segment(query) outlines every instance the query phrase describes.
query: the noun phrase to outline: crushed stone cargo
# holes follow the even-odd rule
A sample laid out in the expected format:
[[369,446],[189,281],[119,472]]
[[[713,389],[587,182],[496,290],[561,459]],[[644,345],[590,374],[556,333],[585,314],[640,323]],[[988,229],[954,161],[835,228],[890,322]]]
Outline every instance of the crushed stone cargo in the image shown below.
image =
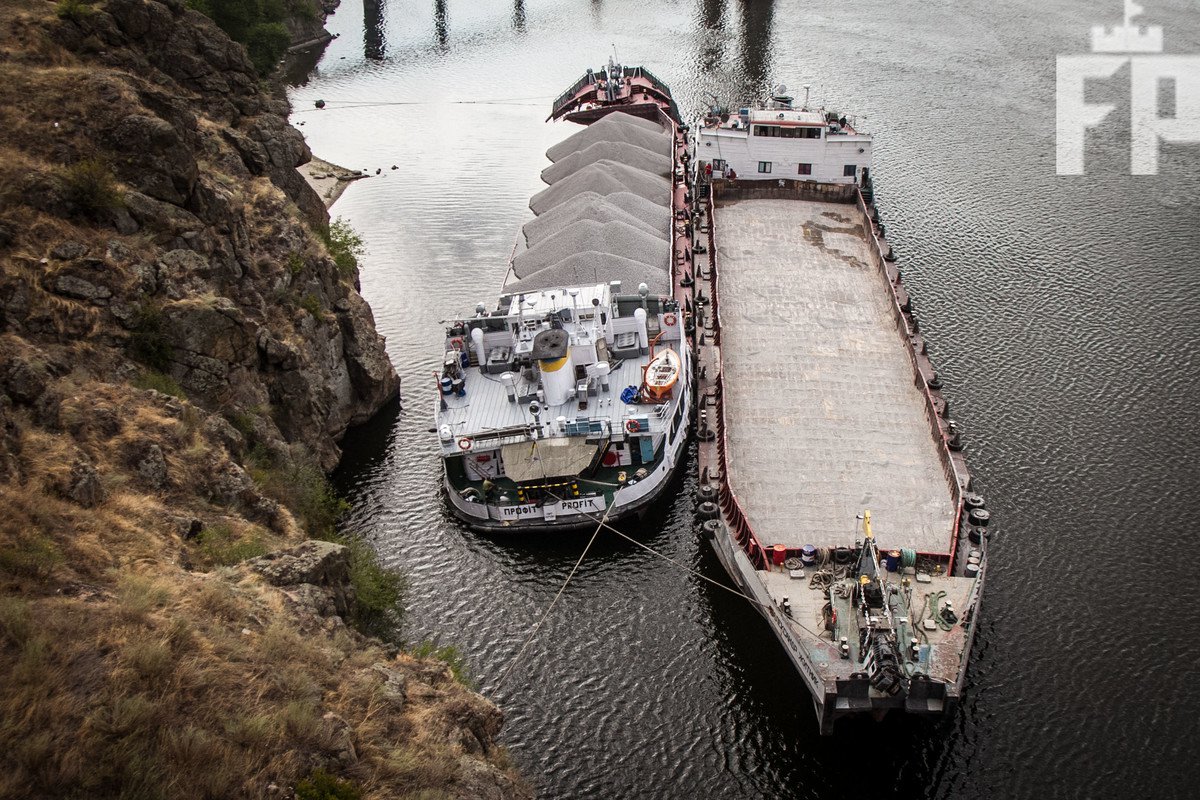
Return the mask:
[[619,192],[630,192],[666,208],[670,203],[671,182],[667,179],[612,161],[602,160],[582,168],[569,177],[562,180],[533,196],[529,204],[532,211],[539,215],[583,192],[594,192],[601,195],[607,195]]
[[554,264],[539,270],[526,278],[506,285],[505,291],[511,293],[530,292],[554,287],[584,285],[619,281],[631,290],[640,283],[646,283],[653,294],[666,294],[669,290],[670,280],[667,272],[638,261],[605,252],[586,251],[574,254]]
[[584,219],[568,227],[514,258],[513,269],[518,278],[525,278],[542,269],[580,252],[589,251],[608,253],[644,263],[649,266],[664,270],[669,267],[669,252],[660,238],[622,222],[602,223]]
[[667,178],[671,174],[672,160],[667,156],[636,145],[617,141],[600,141],[569,155],[543,170],[540,176],[544,182],[551,185],[575,173],[580,169],[598,161],[607,160],[616,162]]
[[671,136],[664,132],[653,123],[647,123],[657,131],[645,128],[646,121],[623,114],[612,114],[582,130],[547,150],[546,155],[551,161],[557,162],[600,141],[621,142],[638,146],[669,157],[671,153],[672,143]]
[[523,227],[524,243],[529,247],[534,247],[545,239],[580,221],[590,220],[602,223],[622,222],[666,241],[669,237],[671,221],[669,210],[632,193],[620,192],[605,196],[590,192],[583,192],[530,221]]

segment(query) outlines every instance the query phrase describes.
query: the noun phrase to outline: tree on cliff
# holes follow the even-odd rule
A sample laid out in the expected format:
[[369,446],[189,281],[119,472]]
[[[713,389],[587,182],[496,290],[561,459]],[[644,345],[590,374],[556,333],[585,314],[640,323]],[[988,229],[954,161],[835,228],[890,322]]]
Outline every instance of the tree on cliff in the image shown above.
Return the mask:
[[314,18],[317,14],[314,0],[188,0],[188,5],[213,19],[232,39],[245,45],[252,61],[260,75],[265,76],[271,72],[290,44],[290,37],[283,23],[288,17]]

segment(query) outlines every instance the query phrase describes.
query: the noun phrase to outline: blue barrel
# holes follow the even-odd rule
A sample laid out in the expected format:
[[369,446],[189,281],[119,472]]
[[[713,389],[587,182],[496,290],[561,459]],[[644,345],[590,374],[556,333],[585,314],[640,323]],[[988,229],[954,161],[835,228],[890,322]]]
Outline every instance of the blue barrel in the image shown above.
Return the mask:
[[451,394],[453,390],[453,382],[451,378],[447,376],[443,376],[440,380],[440,385],[442,394],[447,395]]
[[460,352],[460,356],[461,366],[465,368],[469,367],[470,361],[469,354],[465,349]]
[[466,395],[465,386],[465,381],[461,378],[457,378],[452,381],[452,391],[459,397],[463,397]]
[[885,553],[884,559],[886,570],[889,572],[895,572],[899,569],[901,557],[901,554],[899,550],[893,550]]
[[816,547],[810,544],[802,546],[801,555],[801,560],[804,565],[809,566],[815,565],[816,559]]

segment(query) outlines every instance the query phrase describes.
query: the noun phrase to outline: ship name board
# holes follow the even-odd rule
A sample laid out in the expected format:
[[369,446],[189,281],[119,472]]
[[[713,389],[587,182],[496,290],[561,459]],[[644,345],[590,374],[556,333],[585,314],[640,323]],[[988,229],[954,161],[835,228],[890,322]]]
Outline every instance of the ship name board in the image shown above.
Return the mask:
[[552,519],[555,516],[567,516],[591,513],[603,513],[606,509],[604,496],[593,497],[573,498],[553,503],[549,503],[544,506],[535,503],[501,506],[499,510],[501,518],[509,520],[548,516]]

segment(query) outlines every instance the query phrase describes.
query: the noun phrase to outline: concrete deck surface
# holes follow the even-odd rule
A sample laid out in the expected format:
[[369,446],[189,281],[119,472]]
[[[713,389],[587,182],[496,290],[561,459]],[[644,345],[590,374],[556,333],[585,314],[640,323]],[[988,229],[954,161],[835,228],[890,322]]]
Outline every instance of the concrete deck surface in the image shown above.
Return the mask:
[[897,328],[886,278],[870,260],[864,220],[854,206],[792,200],[744,200],[715,210],[730,481],[762,544],[834,546],[852,544],[860,527],[856,517],[868,508],[881,549],[911,547],[928,554],[949,552],[956,509],[925,414],[925,398],[918,388],[906,341]]

